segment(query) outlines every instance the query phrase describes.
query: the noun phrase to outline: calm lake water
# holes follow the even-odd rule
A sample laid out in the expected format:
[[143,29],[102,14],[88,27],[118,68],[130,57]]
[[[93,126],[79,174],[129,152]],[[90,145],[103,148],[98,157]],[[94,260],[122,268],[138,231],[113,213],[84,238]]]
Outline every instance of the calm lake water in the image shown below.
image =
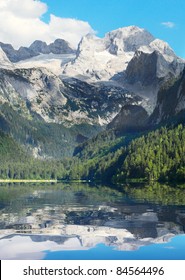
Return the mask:
[[185,259],[185,186],[171,186],[155,184],[146,186],[137,184],[120,186],[116,189],[103,186],[93,186],[86,184],[44,184],[40,185],[22,184],[0,184],[0,259],[67,259],[145,259]]

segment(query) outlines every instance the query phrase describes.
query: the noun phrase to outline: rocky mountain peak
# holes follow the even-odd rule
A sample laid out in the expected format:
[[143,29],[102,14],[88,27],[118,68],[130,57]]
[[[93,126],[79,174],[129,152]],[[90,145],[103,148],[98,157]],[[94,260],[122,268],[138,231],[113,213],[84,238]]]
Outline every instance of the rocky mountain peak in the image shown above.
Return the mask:
[[[145,53],[139,50],[140,51],[136,51],[134,56],[129,63],[127,68],[125,72],[125,77],[126,81],[130,84],[134,84],[139,82],[142,85],[146,86],[154,82],[154,77],[156,77],[157,71],[157,62],[158,56],[156,52],[154,51],[153,53],[149,54],[150,53]],[[146,68],[147,66],[147,70],[146,72]]]
[[178,58],[173,51],[168,45],[168,44],[159,40],[155,40],[149,45],[147,52],[146,48],[139,48],[139,50],[135,52],[134,56],[128,64],[125,74],[126,81],[131,84],[136,84],[140,83],[143,86],[153,85],[159,82],[160,79],[167,79],[173,76],[176,77],[182,72],[184,65],[184,61]]
[[91,52],[93,56],[94,51],[95,52],[100,52],[105,50],[106,48],[106,47],[104,43],[103,39],[102,39],[98,37],[93,34],[88,34],[82,38],[78,46],[77,53],[77,57],[82,54],[87,54],[88,56]]
[[169,56],[174,57],[176,56],[174,52],[167,42],[165,42],[159,39],[156,39],[150,43],[149,47],[154,50],[156,50],[162,54],[165,55]]
[[68,42],[62,39],[56,39],[55,41],[48,46],[50,50],[51,53],[56,54],[67,54],[67,53],[69,54],[75,52],[73,51],[75,50],[70,47]]
[[144,29],[134,26],[130,26],[128,27],[120,28],[116,30],[110,32],[106,34],[105,39],[107,43],[107,46],[110,52],[111,53],[116,55],[121,54],[125,52],[134,52],[140,47],[145,45],[149,45],[155,38],[147,31]]
[[29,49],[35,52],[35,53],[39,53],[48,54],[50,53],[50,51],[47,44],[45,42],[38,40],[34,41],[30,46]]

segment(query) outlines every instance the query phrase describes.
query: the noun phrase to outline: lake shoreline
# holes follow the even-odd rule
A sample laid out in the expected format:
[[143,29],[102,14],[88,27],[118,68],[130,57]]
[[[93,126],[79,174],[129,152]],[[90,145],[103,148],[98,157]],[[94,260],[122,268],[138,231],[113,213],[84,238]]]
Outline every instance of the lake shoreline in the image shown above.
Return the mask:
[[57,180],[36,180],[32,179],[34,180],[28,179],[0,179],[0,183],[38,183],[36,182],[41,183],[49,183],[47,182],[52,183],[56,183],[59,181]]

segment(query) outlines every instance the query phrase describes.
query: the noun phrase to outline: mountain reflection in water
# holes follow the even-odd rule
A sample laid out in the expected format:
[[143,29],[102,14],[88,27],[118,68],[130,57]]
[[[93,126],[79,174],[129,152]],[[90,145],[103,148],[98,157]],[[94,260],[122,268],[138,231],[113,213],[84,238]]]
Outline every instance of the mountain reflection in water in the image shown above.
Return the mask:
[[126,185],[121,187],[117,190],[101,186],[97,186],[93,187],[86,184],[75,184],[34,185],[16,185],[0,185],[0,259],[44,259],[49,252],[53,253],[52,258],[61,258],[57,252],[84,251],[88,251],[88,258],[91,258],[91,252],[97,248],[98,256],[101,260],[101,253],[106,247],[118,252],[133,251],[146,246],[154,244],[165,244],[170,241],[172,237],[184,235],[185,225],[185,187],[171,187],[164,185],[157,185],[140,187],[135,185],[131,186]]

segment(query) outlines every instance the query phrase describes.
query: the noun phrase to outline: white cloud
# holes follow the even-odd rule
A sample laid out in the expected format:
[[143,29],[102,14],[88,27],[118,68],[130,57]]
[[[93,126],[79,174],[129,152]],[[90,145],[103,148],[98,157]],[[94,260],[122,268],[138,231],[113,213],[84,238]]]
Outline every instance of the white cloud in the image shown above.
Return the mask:
[[23,46],[29,46],[33,41],[38,39],[45,41],[49,43],[53,41],[58,38],[62,38],[70,42],[72,46],[77,46],[82,36],[86,35],[88,33],[94,33],[94,31],[91,27],[88,22],[78,20],[69,18],[61,18],[54,15],[50,15],[50,19],[49,23],[45,23],[42,19],[42,17],[47,11],[48,7],[44,2],[36,0],[0,0],[0,41],[6,43],[10,43],[16,48]]
[[3,10],[6,12],[12,13],[18,17],[23,18],[32,18],[39,17],[47,11],[47,5],[44,3],[39,1],[27,0],[22,1],[18,0],[1,0],[2,6],[1,11]]
[[167,22],[162,22],[161,24],[166,27],[169,28],[174,28],[175,27],[175,23],[173,22],[169,22],[171,21]]
[[51,35],[51,36],[53,39],[58,38],[63,38],[72,44],[73,46],[78,44],[82,36],[86,35],[88,33],[95,33],[95,32],[91,27],[88,22],[85,22],[83,21],[70,18],[60,18],[53,15],[51,15],[50,18],[49,28],[49,32]]

